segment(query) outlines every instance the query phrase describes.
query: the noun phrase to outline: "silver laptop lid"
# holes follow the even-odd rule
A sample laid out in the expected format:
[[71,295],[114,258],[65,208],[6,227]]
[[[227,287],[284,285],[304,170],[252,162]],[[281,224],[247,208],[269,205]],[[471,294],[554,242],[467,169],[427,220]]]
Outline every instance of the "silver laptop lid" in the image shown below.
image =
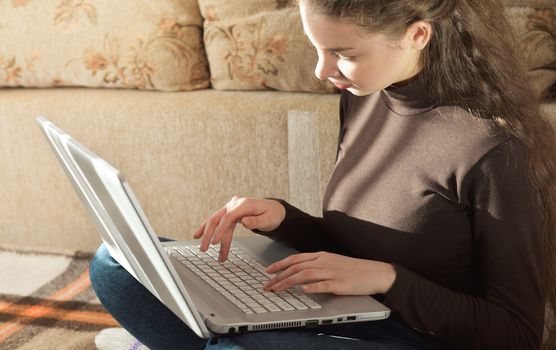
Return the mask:
[[102,239],[113,258],[117,261],[145,287],[175,313],[200,337],[208,338],[210,334],[179,277],[131,190],[119,171],[87,149],[44,117],[38,117],[37,120],[63,168],[84,205],[89,212]]

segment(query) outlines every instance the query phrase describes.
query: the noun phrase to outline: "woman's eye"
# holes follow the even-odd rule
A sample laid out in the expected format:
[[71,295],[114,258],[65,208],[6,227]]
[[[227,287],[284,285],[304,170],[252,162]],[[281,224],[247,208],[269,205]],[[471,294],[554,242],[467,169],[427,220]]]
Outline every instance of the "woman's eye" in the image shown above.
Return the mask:
[[345,56],[338,54],[336,54],[337,57],[342,60],[347,61],[354,61],[356,58],[356,56]]

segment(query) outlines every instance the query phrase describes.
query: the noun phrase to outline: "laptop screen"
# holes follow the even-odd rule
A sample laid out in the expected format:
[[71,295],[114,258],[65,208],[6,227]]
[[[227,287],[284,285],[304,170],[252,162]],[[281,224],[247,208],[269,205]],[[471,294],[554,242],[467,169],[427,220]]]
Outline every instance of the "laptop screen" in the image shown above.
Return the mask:
[[167,255],[164,251],[131,189],[118,170],[83,146],[44,117],[37,117],[38,121],[62,167],[92,218],[103,241],[113,258],[117,261],[145,287],[188,325],[199,337],[208,338],[210,334]]

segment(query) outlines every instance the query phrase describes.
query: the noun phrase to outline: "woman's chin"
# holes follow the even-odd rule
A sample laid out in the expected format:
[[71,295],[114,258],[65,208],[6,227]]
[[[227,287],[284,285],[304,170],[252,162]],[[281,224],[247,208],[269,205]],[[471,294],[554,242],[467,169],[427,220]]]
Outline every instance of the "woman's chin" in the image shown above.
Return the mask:
[[372,94],[376,92],[375,90],[362,90],[358,88],[354,87],[351,87],[347,89],[347,90],[354,95],[359,96],[367,96]]

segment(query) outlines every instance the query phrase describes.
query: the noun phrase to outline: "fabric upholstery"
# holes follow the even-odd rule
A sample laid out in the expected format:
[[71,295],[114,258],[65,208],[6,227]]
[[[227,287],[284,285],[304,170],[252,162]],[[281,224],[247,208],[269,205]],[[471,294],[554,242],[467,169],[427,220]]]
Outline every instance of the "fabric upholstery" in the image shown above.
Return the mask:
[[518,51],[522,56],[525,65],[528,70],[528,76],[536,92],[541,98],[554,95],[556,79],[556,2],[552,2],[549,6],[549,2],[543,3],[539,1],[535,3],[538,7],[533,7],[534,5],[527,5],[527,1],[522,1],[516,6],[509,6],[504,9],[517,41],[518,47]]
[[121,0],[117,1],[101,0],[12,0],[0,2],[0,86],[48,87],[53,86],[76,86],[129,88],[172,91],[206,88],[209,84],[208,68],[202,44],[202,21],[196,0],[163,0],[159,1],[135,0]]
[[318,144],[314,149],[319,153],[311,156],[319,168],[319,187],[323,190],[334,163],[338,129],[338,107],[339,95],[277,92],[229,92],[206,90],[178,93],[158,93],[129,90],[61,88],[57,89],[0,89],[0,131],[0,181],[2,188],[0,206],[0,242],[14,246],[23,246],[94,251],[100,242],[92,222],[34,120],[36,115],[44,115],[79,141],[120,170],[132,187],[156,232],[160,235],[178,239],[190,239],[194,229],[235,195],[246,196],[290,198],[290,181],[303,181],[289,178],[289,173],[300,174],[302,170],[289,169],[288,156],[288,118],[296,117],[289,110],[312,114],[314,129],[296,131],[300,138],[309,132]]
[[553,0],[502,0],[503,5],[506,6],[520,6],[539,7],[546,7],[555,6],[555,1]]
[[204,41],[210,66],[212,87],[221,90],[263,90],[268,89],[286,91],[331,92],[335,90],[331,83],[318,80],[313,73],[317,58],[316,52],[304,34],[300,17],[297,7],[286,6],[287,1],[244,1],[240,7],[236,3],[224,0],[200,0],[201,11],[205,19],[204,30]]

